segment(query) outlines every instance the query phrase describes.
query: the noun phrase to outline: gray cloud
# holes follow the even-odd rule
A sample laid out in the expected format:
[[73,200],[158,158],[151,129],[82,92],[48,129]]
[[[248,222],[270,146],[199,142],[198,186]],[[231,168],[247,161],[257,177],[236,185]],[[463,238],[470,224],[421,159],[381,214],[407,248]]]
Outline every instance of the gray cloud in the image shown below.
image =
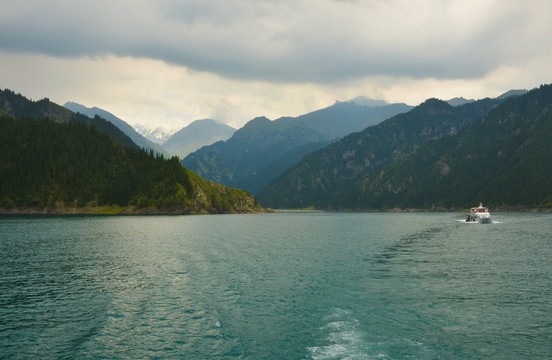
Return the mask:
[[548,18],[552,11],[552,4],[549,0],[517,1],[455,1],[451,0],[437,1],[376,0],[340,1],[323,0],[315,2],[303,0],[264,1],[242,0],[185,1],[167,0],[154,2],[101,0],[87,1],[54,0],[35,2],[4,2],[0,16],[0,49],[9,52],[46,54],[57,57],[95,57],[107,55],[141,57],[155,59],[232,78],[288,82],[327,83],[377,75],[418,78],[479,78],[501,66],[524,63],[534,56],[552,51],[552,26]]

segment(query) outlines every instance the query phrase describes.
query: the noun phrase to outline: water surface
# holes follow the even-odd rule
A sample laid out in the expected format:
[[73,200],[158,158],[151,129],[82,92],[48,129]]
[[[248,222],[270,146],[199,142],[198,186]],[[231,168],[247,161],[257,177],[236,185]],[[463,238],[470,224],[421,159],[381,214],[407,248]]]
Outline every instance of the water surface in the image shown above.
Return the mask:
[[143,358],[210,359],[552,359],[552,216],[548,214],[494,214],[494,224],[467,224],[461,221],[465,214],[401,214],[283,213],[254,215],[152,216],[0,217],[0,358],[13,359],[44,358],[138,359]]

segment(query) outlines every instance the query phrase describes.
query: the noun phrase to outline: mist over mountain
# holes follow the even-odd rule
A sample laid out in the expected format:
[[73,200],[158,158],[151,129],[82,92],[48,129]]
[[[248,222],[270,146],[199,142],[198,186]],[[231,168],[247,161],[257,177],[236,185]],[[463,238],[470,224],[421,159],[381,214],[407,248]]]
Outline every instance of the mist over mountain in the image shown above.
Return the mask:
[[357,105],[366,106],[373,106],[371,107],[378,106],[385,106],[390,104],[387,101],[383,100],[378,100],[372,99],[362,96],[358,96],[346,102],[356,103]]
[[204,119],[200,120],[197,120],[173,134],[166,141],[162,143],[164,149],[165,149],[172,155],[178,156],[182,159],[192,152],[193,152],[204,146],[212,144],[219,141],[223,141],[229,139],[233,134],[237,130],[227,125],[220,123],[212,119]]
[[148,140],[141,135],[131,126],[123,120],[105,110],[95,107],[90,108],[74,102],[65,102],[64,107],[76,113],[80,113],[90,117],[99,116],[111,122],[132,139],[135,144],[147,150],[152,150],[156,153],[162,154],[165,156],[170,157],[168,152],[167,152],[160,146]]
[[351,133],[376,124],[396,114],[410,110],[413,107],[403,104],[392,104],[384,106],[361,106],[353,102],[339,102],[329,107],[296,117],[283,117],[273,121],[263,117],[255,118],[234,133],[230,139],[206,146],[190,154],[181,163],[204,178],[227,185],[245,189],[256,195],[265,185],[308,153],[327,145],[331,141]]

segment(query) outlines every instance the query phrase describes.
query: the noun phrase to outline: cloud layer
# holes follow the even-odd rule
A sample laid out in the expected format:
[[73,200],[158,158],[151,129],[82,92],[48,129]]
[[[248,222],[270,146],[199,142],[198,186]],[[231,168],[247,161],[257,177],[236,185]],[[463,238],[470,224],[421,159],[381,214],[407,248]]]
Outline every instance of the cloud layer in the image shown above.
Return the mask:
[[[303,110],[306,106],[271,100],[291,95],[298,96],[292,101],[315,104],[339,96],[379,95],[395,101],[392,90],[409,89],[437,82],[477,86],[474,81],[484,79],[506,87],[498,72],[504,71],[504,76],[534,77],[538,69],[530,68],[552,60],[552,28],[549,17],[552,12],[552,2],[545,0],[464,0],[279,0],[186,0],[134,1],[126,0],[72,1],[68,0],[0,1],[0,65],[17,67],[24,78],[30,70],[12,62],[48,60],[52,71],[63,71],[60,64],[66,64],[71,72],[99,86],[99,80],[78,72],[86,71],[85,63],[101,78],[100,64],[106,65],[105,93],[113,93],[115,88],[133,93],[132,85],[151,83],[150,93],[166,106],[176,96],[181,103],[186,95],[178,87],[194,85],[204,96],[195,100],[208,108],[207,113],[233,119],[246,114],[235,109],[255,100],[254,111],[262,111],[261,104],[266,103],[268,113],[272,108],[289,106],[288,114]],[[15,82],[5,70],[0,75],[0,87]],[[187,111],[182,104],[172,112],[195,116],[198,111]],[[540,69],[541,83],[550,82],[550,71]],[[307,99],[304,89],[309,89],[319,100]],[[268,93],[264,100],[254,91]],[[208,95],[212,104],[207,104]]]
[[215,73],[225,77],[279,81],[303,81],[323,83],[376,75],[407,76],[415,78],[474,78],[482,76],[500,66],[523,63],[535,55],[552,48],[549,20],[552,9],[551,1],[428,1],[391,0],[343,1],[320,0],[246,1],[242,0],[184,1],[61,1],[15,1],[2,7],[0,26],[0,48],[10,51],[37,53],[60,57],[99,56],[109,55],[151,58],[197,70]]

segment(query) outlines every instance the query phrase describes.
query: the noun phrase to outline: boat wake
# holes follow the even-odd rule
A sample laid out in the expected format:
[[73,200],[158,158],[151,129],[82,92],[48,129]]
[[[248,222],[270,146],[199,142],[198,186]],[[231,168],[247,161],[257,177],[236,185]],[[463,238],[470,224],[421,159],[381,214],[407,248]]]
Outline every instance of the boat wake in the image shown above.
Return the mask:
[[368,358],[367,350],[367,346],[365,342],[365,334],[359,328],[359,321],[353,318],[350,311],[341,309],[336,309],[332,314],[324,318],[324,321],[328,323],[320,329],[327,335],[320,346],[315,346],[308,348],[312,359],[335,359],[348,358],[346,359]]
[[310,358],[315,360],[336,359],[389,359],[404,358],[405,352],[413,356],[406,356],[414,358],[436,358],[434,352],[424,344],[418,341],[399,336],[395,333],[390,336],[383,334],[369,334],[363,327],[360,321],[356,319],[352,311],[337,308],[332,311],[332,314],[323,318],[325,325],[320,328],[323,335],[319,340],[318,346],[314,346],[307,348],[310,354]]

